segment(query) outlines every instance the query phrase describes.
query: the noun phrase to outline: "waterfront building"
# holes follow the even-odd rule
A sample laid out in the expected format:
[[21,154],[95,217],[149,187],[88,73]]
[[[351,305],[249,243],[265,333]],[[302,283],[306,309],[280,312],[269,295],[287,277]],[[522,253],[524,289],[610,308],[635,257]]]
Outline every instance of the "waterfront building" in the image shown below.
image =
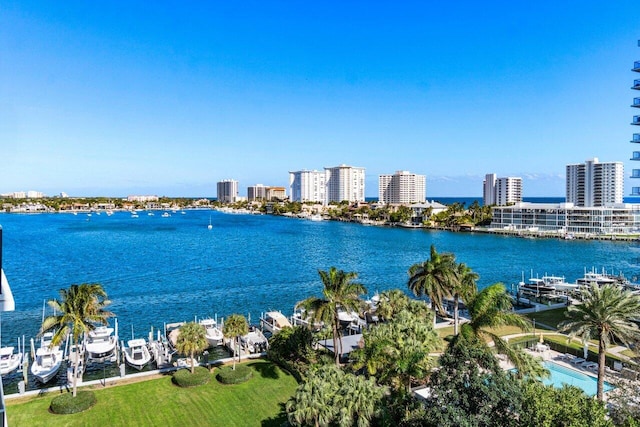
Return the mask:
[[412,224],[423,224],[427,220],[433,215],[436,215],[447,210],[447,206],[435,201],[427,201],[423,203],[416,203],[409,206],[412,210],[411,221]]
[[636,234],[640,232],[640,211],[637,206],[626,204],[618,204],[610,206],[587,207],[579,206],[569,202],[556,204],[548,203],[535,203],[521,202],[510,206],[498,206],[493,208],[493,218],[489,229],[547,233],[563,235],[572,234],[608,235],[621,234]]
[[247,201],[251,202],[259,200],[267,200],[267,187],[262,184],[257,184],[254,186],[249,186],[247,189]]
[[[632,170],[631,178],[634,179],[640,178],[640,169],[634,167]],[[633,115],[631,125],[636,126],[640,126],[640,115]],[[631,143],[636,144],[640,144],[640,133],[633,133]],[[632,186],[631,196],[640,196],[640,186]],[[635,90],[640,90],[640,79],[634,79],[631,89]],[[634,97],[631,107],[636,108],[640,108],[640,97]],[[640,151],[633,151],[632,154],[631,160],[636,161],[640,160]],[[640,73],[640,61],[635,61],[632,70],[633,72]],[[640,46],[640,39],[638,42],[638,46]]]
[[217,183],[217,198],[218,202],[225,203],[233,203],[239,200],[238,189],[238,181],[230,179],[224,180]]
[[334,202],[338,202],[346,201],[350,203],[357,202],[365,202],[365,169],[361,167],[351,167],[343,164],[335,167],[325,167],[325,178],[326,182],[325,199],[325,205]]
[[269,186],[271,187],[267,187],[267,200],[277,200],[282,201],[286,199],[287,198],[286,194],[286,190],[285,187],[279,187]]
[[611,206],[623,203],[624,175],[623,166],[623,162],[609,162],[601,163],[595,158],[580,164],[570,164],[566,166],[566,202],[582,207],[600,207]]
[[501,206],[517,203],[522,201],[522,178],[518,177],[506,177],[496,178],[496,174],[487,174],[483,183],[483,204],[486,206],[496,205]]
[[495,173],[491,174],[486,174],[483,183],[483,206],[489,206],[496,205],[496,184],[497,178]]
[[132,202],[139,202],[144,203],[151,202],[155,202],[159,200],[159,197],[156,195],[131,195],[127,197],[127,201]]
[[289,178],[290,200],[293,202],[299,202],[303,203],[307,202],[324,203],[325,199],[326,181],[326,175],[324,171],[310,170],[300,170],[302,171],[289,172]]
[[421,175],[413,174],[407,171],[396,171],[395,174],[379,175],[379,202],[385,204],[402,204],[423,203],[426,199],[426,175]]
[[45,197],[44,193],[38,191],[30,190],[31,191],[27,191],[26,196],[28,198],[41,198]]

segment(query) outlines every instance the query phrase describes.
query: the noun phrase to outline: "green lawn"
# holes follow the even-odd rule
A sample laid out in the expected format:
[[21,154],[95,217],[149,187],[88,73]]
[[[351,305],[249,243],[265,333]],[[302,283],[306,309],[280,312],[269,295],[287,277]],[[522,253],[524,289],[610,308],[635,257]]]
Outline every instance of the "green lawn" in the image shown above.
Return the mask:
[[567,319],[565,315],[567,308],[563,307],[559,308],[526,314],[526,318],[527,317],[532,320],[536,319],[536,329],[541,328],[540,323],[547,325],[557,330],[557,325],[561,322]]
[[247,363],[255,370],[252,380],[238,385],[222,385],[214,377],[207,385],[185,389],[173,385],[170,376],[126,385],[95,389],[98,404],[84,413],[69,415],[53,415],[47,411],[53,394],[33,398],[25,402],[7,402],[8,424],[14,426],[189,426],[280,426],[285,420],[282,411],[282,404],[292,396],[297,386],[295,379],[268,361],[259,360]]

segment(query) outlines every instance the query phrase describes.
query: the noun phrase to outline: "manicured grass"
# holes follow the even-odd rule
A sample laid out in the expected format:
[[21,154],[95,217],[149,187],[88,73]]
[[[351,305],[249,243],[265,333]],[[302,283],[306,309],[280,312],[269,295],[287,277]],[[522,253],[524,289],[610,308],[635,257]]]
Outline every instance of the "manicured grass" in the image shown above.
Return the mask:
[[547,325],[555,329],[557,329],[559,323],[567,319],[565,314],[568,308],[564,307],[527,314],[525,316],[532,320],[536,319],[536,328],[542,328],[541,324]]
[[295,379],[270,362],[261,360],[247,363],[254,371],[252,378],[243,384],[224,385],[215,380],[199,387],[183,388],[173,385],[170,374],[163,378],[125,385],[94,389],[98,404],[85,412],[69,415],[56,415],[49,413],[48,409],[54,394],[36,397],[20,403],[7,401],[8,424],[14,426],[146,426],[241,426],[279,426],[287,419],[281,415],[282,404],[292,396],[297,386]]

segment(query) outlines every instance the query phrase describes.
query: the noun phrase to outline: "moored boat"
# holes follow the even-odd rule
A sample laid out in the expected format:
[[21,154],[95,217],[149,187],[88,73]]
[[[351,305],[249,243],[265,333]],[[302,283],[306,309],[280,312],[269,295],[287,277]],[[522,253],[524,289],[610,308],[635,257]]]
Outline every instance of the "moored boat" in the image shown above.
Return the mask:
[[124,355],[126,363],[130,366],[141,371],[153,359],[145,340],[141,338],[129,340],[127,346],[124,350]]
[[218,326],[216,320],[211,318],[199,320],[199,324],[205,328],[206,337],[207,341],[211,347],[222,345],[223,343],[224,336],[221,330]]
[[117,337],[113,335],[114,331],[114,328],[103,326],[99,326],[87,334],[86,341],[86,346],[85,346],[87,358],[93,360],[103,360],[113,356],[116,348],[117,341]]
[[14,353],[14,347],[2,347],[0,350],[0,374],[5,375],[14,371],[21,365],[22,359],[22,353]]
[[31,366],[31,372],[39,382],[46,383],[54,377],[60,369],[63,357],[63,353],[59,346],[51,345],[53,334],[52,332],[46,332],[41,338],[40,348],[37,349],[34,360]]
[[289,321],[281,312],[277,311],[270,311],[263,314],[260,319],[260,323],[263,330],[267,331],[273,334],[277,333],[281,330],[286,327],[293,327]]

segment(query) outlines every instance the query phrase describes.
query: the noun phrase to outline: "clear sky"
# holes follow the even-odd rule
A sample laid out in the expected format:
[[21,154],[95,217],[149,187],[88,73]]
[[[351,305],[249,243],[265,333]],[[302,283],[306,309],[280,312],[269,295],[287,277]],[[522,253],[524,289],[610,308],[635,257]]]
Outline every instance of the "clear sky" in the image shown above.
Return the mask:
[[629,89],[639,75],[630,71],[635,60],[640,60],[638,1],[463,1],[451,2],[299,1],[213,2],[55,1],[1,0],[0,13],[0,192],[36,190],[51,195],[65,192],[73,196],[147,194],[174,196],[215,196],[217,180],[237,179],[243,195],[250,184],[288,186],[288,171],[321,168],[344,164],[367,168],[366,196],[377,196],[377,175],[407,170],[427,176],[427,196],[481,196],[484,173],[523,177],[523,196],[564,196],[564,165],[596,157],[603,161],[625,161],[625,176],[631,175],[632,98],[640,94]]

